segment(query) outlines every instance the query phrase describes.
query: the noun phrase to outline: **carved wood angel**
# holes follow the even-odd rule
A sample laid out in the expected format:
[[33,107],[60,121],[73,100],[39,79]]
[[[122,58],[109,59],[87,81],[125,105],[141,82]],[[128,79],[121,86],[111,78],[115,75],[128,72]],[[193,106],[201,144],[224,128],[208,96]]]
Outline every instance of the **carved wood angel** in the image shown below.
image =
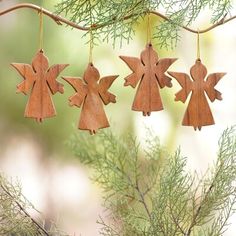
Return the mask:
[[51,94],[55,95],[54,94],[58,92],[62,93],[64,92],[63,85],[56,81],[56,79],[61,72],[69,65],[67,64],[60,64],[54,65],[49,68],[49,63],[47,57],[44,55],[43,50],[40,50],[33,59],[32,65],[19,63],[13,63],[11,64],[20,74],[25,80],[17,86],[17,93],[23,92],[26,95],[30,93],[30,95],[25,111],[25,117],[33,118],[37,120],[35,121],[42,122],[46,118],[52,117],[56,115],[55,108],[52,99]]
[[103,103],[106,105],[110,103],[116,103],[116,96],[109,92],[108,90],[114,81],[118,76],[110,76],[104,77],[100,79],[100,75],[98,70],[94,67],[92,63],[89,63],[87,68],[84,74],[83,79],[79,78],[67,77],[62,77],[66,81],[75,89],[76,93],[75,95],[69,98],[70,104],[72,106],[82,107],[82,109],[79,123],[78,128],[82,130],[88,130],[91,134],[95,134],[99,128],[100,129],[105,128],[110,126],[103,107]]
[[131,85],[134,89],[139,82],[139,84],[133,104],[132,110],[137,111],[142,111],[144,116],[150,115],[152,111],[158,111],[163,110],[163,106],[160,94],[159,88],[170,87],[172,86],[171,80],[165,73],[172,63],[173,63],[178,59],[172,58],[167,58],[159,59],[157,52],[153,49],[152,44],[147,44],[146,48],[141,54],[141,59],[135,57],[119,56],[129,67],[133,72],[132,74],[125,78],[125,86]]
[[207,95],[212,103],[217,99],[222,100],[221,93],[215,89],[215,87],[219,81],[226,73],[216,73],[210,74],[206,79],[207,73],[207,68],[202,64],[200,59],[198,59],[195,64],[190,70],[192,81],[189,75],[184,73],[172,72],[167,72],[178,81],[182,88],[176,95],[175,101],[181,101],[185,103],[190,93],[192,92],[191,96],[182,124],[185,126],[193,126],[195,130],[201,130],[202,126],[212,125],[215,124],[213,116],[210,108],[208,102]]

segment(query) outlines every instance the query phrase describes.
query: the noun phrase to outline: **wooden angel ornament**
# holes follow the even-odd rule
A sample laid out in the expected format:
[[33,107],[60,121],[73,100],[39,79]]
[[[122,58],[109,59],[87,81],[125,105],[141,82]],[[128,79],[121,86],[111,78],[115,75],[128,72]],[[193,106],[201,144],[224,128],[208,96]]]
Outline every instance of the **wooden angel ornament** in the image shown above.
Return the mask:
[[200,59],[197,59],[195,65],[190,69],[191,79],[188,74],[175,72],[168,72],[171,76],[175,78],[181,86],[182,88],[176,95],[175,100],[185,103],[190,93],[192,92],[190,100],[186,111],[184,117],[182,124],[184,126],[193,126],[195,130],[201,130],[202,126],[206,126],[215,124],[213,116],[210,108],[208,102],[207,95],[212,103],[217,99],[222,100],[221,93],[215,89],[215,87],[219,81],[226,73],[216,73],[210,74],[206,79],[207,73],[207,68],[202,64]]
[[117,75],[104,77],[100,79],[100,75],[98,70],[96,69],[92,63],[89,63],[83,77],[83,79],[79,78],[67,77],[62,78],[69,83],[75,90],[76,94],[69,98],[70,104],[72,106],[82,107],[81,115],[80,118],[78,128],[82,130],[89,130],[91,135],[96,133],[98,129],[106,128],[110,126],[103,107],[103,104],[116,103],[116,96],[109,92],[108,90],[114,81],[118,76]]
[[167,58],[159,59],[157,52],[153,48],[150,42],[146,47],[146,48],[141,54],[141,59],[135,57],[119,56],[128,66],[133,72],[132,74],[125,78],[126,81],[124,85],[127,86],[131,85],[134,89],[139,82],[139,84],[133,104],[132,109],[133,111],[142,111],[144,116],[150,116],[152,111],[158,111],[163,110],[163,106],[160,94],[159,88],[172,87],[171,79],[165,74],[166,70],[178,59],[174,58]]
[[48,59],[44,54],[43,50],[39,50],[32,61],[32,65],[19,63],[13,63],[11,64],[20,74],[25,80],[17,86],[17,93],[24,93],[25,95],[30,94],[28,102],[25,111],[25,117],[33,118],[37,120],[35,121],[42,122],[46,118],[52,117],[56,115],[55,108],[52,99],[52,95],[58,92],[62,93],[64,92],[63,85],[56,81],[56,79],[61,72],[69,65],[67,64],[56,64],[49,68],[49,64]]

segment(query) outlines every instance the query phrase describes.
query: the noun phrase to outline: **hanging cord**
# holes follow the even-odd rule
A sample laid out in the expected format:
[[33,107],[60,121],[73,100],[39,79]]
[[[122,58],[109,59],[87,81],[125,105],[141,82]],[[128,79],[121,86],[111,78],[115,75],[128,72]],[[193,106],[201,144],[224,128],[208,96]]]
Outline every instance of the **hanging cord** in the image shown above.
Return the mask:
[[198,28],[197,41],[197,60],[201,61],[199,60],[201,60],[200,57],[201,56],[200,53],[200,35],[199,30]]
[[150,13],[148,10],[148,12],[147,15],[148,13],[147,18],[148,16],[147,21],[147,43],[151,44],[151,30],[150,17]]
[[91,27],[89,31],[90,37],[90,41],[89,42],[90,46],[89,53],[89,63],[91,63],[92,65],[93,59],[93,50],[94,46],[93,41],[94,40],[93,35],[93,34]]
[[[40,22],[39,37],[39,49],[42,54],[43,52],[43,9],[41,5],[41,8],[39,14]],[[42,123],[43,121],[43,119],[41,118],[36,118],[36,120],[38,123]],[[41,96],[41,104],[43,104],[43,96]],[[42,110],[43,108],[41,105],[41,113],[42,115]],[[42,1],[42,5],[43,5],[43,0]]]
[[39,13],[40,21],[40,25],[39,40],[39,49],[42,50],[43,48],[43,9],[41,6],[41,9]]

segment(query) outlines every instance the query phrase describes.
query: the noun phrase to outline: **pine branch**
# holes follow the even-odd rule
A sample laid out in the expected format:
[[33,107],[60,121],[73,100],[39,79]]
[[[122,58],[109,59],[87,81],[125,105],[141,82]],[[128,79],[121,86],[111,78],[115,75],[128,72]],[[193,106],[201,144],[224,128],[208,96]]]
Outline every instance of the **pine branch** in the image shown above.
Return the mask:
[[[158,39],[161,47],[174,47],[180,39],[179,33],[181,28],[195,34],[203,34],[219,26],[236,19],[236,16],[225,18],[229,15],[232,8],[232,1],[229,0],[225,1],[220,0],[216,1],[208,0],[202,0],[198,1],[192,0],[181,1],[177,0],[173,1],[165,0],[161,1],[145,0],[140,1],[136,0],[114,1],[110,0],[88,1],[68,0],[70,1],[63,1],[56,5],[57,15],[47,10],[33,4],[20,4],[0,12],[0,16],[21,8],[27,8],[38,11],[41,11],[53,20],[59,25],[63,23],[77,29],[84,31],[93,31],[93,36],[92,40],[96,43],[96,41],[104,40],[108,41],[112,40],[113,42],[120,41],[121,47],[123,41],[130,41],[135,32],[135,28],[147,14],[151,14],[165,20],[156,27],[153,37]],[[196,30],[189,27],[196,19],[202,10],[203,10],[207,7],[212,10],[212,25],[206,29]],[[64,13],[70,17],[70,21],[58,15],[58,14]],[[160,13],[158,10],[161,5],[166,9],[164,14]]]
[[132,235],[137,236],[141,235],[164,236],[191,236],[196,235],[219,236],[223,234],[227,228],[227,224],[229,217],[233,214],[236,201],[236,190],[234,184],[236,177],[236,127],[232,127],[224,132],[219,142],[219,149],[218,158],[214,168],[210,169],[205,175],[201,177],[187,173],[185,169],[187,159],[182,157],[179,149],[174,155],[170,155],[161,147],[158,139],[148,134],[148,139],[146,143],[146,148],[143,152],[135,139],[130,136],[126,137],[119,137],[108,131],[103,131],[94,137],[88,137],[85,133],[74,134],[69,143],[76,156],[85,164],[93,168],[95,172],[93,180],[101,185],[104,191],[104,205],[109,213],[105,219],[100,219],[99,222],[102,226],[101,235]]
[[202,187],[202,192],[203,192],[201,201],[198,207],[195,215],[193,218],[193,222],[198,225],[202,223],[206,220],[209,220],[214,213],[219,210],[224,210],[223,206],[225,202],[230,201],[231,198],[235,196],[236,192],[236,188],[234,186],[233,182],[236,177],[236,150],[235,146],[236,146],[235,128],[227,129],[223,134],[219,143],[219,149],[218,158],[214,172],[212,169],[212,177],[207,178],[204,183]]
[[18,236],[51,236],[56,235],[61,236],[65,236],[67,235],[61,232],[53,225],[49,231],[45,229],[41,220],[33,218],[29,213],[28,210],[34,210],[36,211],[32,204],[22,195],[20,186],[17,184],[14,185],[1,175],[0,176],[0,234],[3,236],[9,236],[13,235]]
[[[212,23],[217,25],[222,23],[221,20],[227,15],[229,15],[232,8],[232,0],[223,1],[219,0],[215,1],[211,0],[198,0],[200,1],[190,0],[182,1],[176,0],[172,1],[168,0],[155,1],[151,0],[129,0],[119,1],[105,0],[95,1],[94,2],[95,7],[91,9],[94,13],[96,24],[103,26],[95,32],[101,39],[106,40],[112,39],[113,41],[120,40],[121,44],[124,39],[128,41],[132,38],[135,26],[149,13],[153,13],[166,20],[156,27],[156,31],[153,37],[159,39],[161,46],[168,47],[173,47],[179,39],[179,32],[181,27],[191,32],[199,33],[195,30],[188,27],[196,20],[201,11],[208,7],[212,12]],[[72,21],[81,24],[81,23],[87,25],[86,14],[81,13],[81,11],[75,11],[74,8],[79,9],[83,8],[86,2],[70,0],[68,1],[63,1],[56,6],[57,10],[57,13],[61,14],[63,12],[70,16]],[[160,14],[158,11],[161,5],[165,10],[164,14]]]
[[38,231],[44,233],[44,235],[49,236],[49,233],[34,219],[30,216],[30,215],[18,201],[14,199],[13,195],[1,184],[0,186],[2,189],[9,197],[16,205],[19,209],[19,210],[23,212],[23,214],[31,220],[33,224],[34,225],[40,230]]

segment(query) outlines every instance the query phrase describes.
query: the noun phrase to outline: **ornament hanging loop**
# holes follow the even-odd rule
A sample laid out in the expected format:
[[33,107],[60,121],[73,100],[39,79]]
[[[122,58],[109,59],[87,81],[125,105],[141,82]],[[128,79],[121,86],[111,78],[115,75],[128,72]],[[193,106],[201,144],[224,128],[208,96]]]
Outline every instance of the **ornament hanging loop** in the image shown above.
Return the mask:
[[92,64],[93,60],[93,55],[94,41],[93,43],[94,39],[93,37],[92,26],[89,31],[90,37],[89,46],[90,44],[89,55],[89,63]]
[[151,29],[150,16],[150,12],[148,9],[147,16],[147,43],[150,44],[151,44],[151,37],[152,39],[151,34]]
[[200,35],[199,30],[198,28],[197,39],[197,60],[200,61],[201,59],[200,46]]
[[42,50],[43,48],[43,9],[41,6],[41,9],[39,13],[40,22],[40,26],[39,39],[39,49]]

